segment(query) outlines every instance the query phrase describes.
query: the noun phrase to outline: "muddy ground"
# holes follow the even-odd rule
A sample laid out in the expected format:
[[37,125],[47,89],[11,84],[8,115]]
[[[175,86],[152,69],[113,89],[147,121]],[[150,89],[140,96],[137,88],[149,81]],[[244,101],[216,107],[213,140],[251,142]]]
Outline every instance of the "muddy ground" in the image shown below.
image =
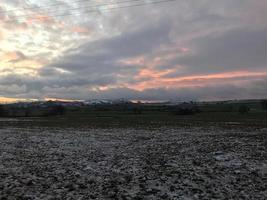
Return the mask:
[[164,127],[150,130],[129,128],[117,129],[76,129],[68,128],[64,129],[50,128],[6,128],[0,128],[0,199],[108,199],[216,199],[267,199],[267,130],[263,128],[258,130],[226,129],[211,127],[203,129],[198,127],[186,128],[176,128]]

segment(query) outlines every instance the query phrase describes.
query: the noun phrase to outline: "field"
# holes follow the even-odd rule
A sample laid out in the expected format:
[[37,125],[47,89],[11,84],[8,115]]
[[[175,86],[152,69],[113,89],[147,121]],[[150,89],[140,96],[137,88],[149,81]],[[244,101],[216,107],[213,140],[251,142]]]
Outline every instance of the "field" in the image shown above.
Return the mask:
[[213,113],[202,113],[191,116],[175,116],[162,112],[146,112],[140,115],[124,112],[103,111],[81,113],[73,111],[58,117],[34,118],[0,118],[0,199],[122,199],[267,199],[267,112],[251,113],[243,115],[236,113],[219,112]]

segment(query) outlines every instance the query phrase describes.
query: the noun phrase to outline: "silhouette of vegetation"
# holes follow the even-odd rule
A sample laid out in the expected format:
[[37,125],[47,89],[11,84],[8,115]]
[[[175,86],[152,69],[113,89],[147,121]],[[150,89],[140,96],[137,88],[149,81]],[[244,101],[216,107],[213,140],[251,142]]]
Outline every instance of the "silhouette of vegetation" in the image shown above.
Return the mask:
[[61,115],[65,114],[66,111],[64,106],[60,105],[55,105],[57,106],[53,106],[50,111],[49,114],[50,115]]
[[245,105],[241,105],[239,108],[239,110],[238,110],[240,114],[245,114],[249,112],[250,110],[250,108],[249,107]]
[[267,110],[267,100],[263,100],[261,101],[261,105],[263,109],[263,110]]
[[225,106],[222,110],[224,112],[233,112],[234,108],[233,105],[229,105]]
[[134,106],[133,108],[134,114],[142,114],[143,111],[142,106],[140,101],[138,101]]
[[0,105],[0,117],[3,117],[5,114],[5,109],[3,105]]
[[142,110],[141,106],[137,106],[133,108],[134,114],[142,114]]
[[172,111],[173,114],[176,115],[192,115],[197,113],[200,112],[200,111],[197,105],[191,102],[192,103],[183,103],[174,107],[174,109]]
[[149,116],[156,114],[163,116],[167,114],[180,115],[193,115],[200,112],[209,115],[220,115],[220,113],[233,114],[244,114],[249,112],[251,114],[262,112],[262,109],[267,110],[267,100],[254,100],[250,101],[235,101],[213,102],[185,102],[180,104],[166,103],[152,103],[130,102],[103,103],[95,104],[78,104],[71,102],[55,102],[51,101],[45,102],[40,102],[20,103],[0,105],[0,116],[5,117],[42,117],[49,116],[68,115],[75,112],[77,116],[85,114],[91,115],[95,114],[99,117],[117,117],[117,113],[127,116],[126,120],[132,115],[140,115]]

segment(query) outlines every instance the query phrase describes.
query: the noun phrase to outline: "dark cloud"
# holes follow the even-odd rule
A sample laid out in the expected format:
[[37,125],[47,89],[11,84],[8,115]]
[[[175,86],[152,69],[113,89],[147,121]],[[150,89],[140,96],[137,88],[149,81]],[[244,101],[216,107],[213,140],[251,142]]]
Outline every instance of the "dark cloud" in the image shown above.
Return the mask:
[[146,100],[177,100],[181,101],[198,100],[221,100],[228,99],[257,98],[266,98],[267,88],[267,77],[266,76],[258,80],[244,82],[242,85],[229,83],[192,87],[170,88],[161,88],[147,89],[140,91],[123,87],[119,87],[105,90],[96,90],[88,89],[87,84],[83,85],[72,83],[68,85],[65,83],[66,86],[61,85],[47,84],[44,83],[45,80],[41,81],[39,80],[21,79],[12,77],[8,77],[0,83],[0,90],[1,88],[0,96],[6,96],[7,94],[11,97],[22,98],[37,98],[48,97],[56,98],[79,99],[90,99],[94,98],[105,99],[116,99],[120,98]]
[[[146,54],[147,52],[151,52],[161,44],[169,43],[168,35],[170,28],[168,25],[162,24],[158,24],[143,30],[118,36],[108,39],[94,42],[90,42],[70,51],[53,63],[39,70],[39,74],[43,77],[55,77],[53,83],[62,86],[71,86],[70,82],[75,85],[82,84],[88,84],[88,86],[97,86],[113,84],[122,81],[124,77],[127,77],[125,82],[133,82],[132,77],[138,73],[139,68],[132,66],[125,66],[118,62],[122,59],[134,57],[140,55]],[[69,74],[62,74],[58,69],[67,71]]]
[[[231,78],[231,82],[224,83],[215,79],[206,82],[200,78],[194,81],[200,85],[194,87],[190,86],[186,87],[178,84],[171,87],[164,85],[141,91],[128,89],[133,85],[159,79],[179,78],[185,76],[229,73],[239,71],[259,72],[267,73],[267,27],[266,16],[267,4],[262,1],[236,0],[237,1],[187,0],[159,6],[141,7],[137,9],[123,9],[113,13],[86,13],[84,8],[78,17],[69,16],[65,18],[66,22],[77,23],[90,30],[89,36],[77,38],[72,35],[64,38],[64,31],[60,30],[55,26],[43,30],[45,42],[38,47],[43,48],[48,48],[52,51],[46,51],[39,54],[38,58],[57,56],[48,64],[37,70],[38,76],[28,76],[16,73],[0,75],[1,96],[17,96],[29,98],[44,96],[59,98],[74,98],[78,99],[97,98],[121,98],[153,100],[172,99],[188,100],[193,99],[214,99],[266,97],[266,80],[265,76],[258,77],[250,76]],[[56,52],[60,45],[58,41],[62,39],[65,52]],[[16,25],[16,19],[14,24],[5,24],[5,29],[12,30]],[[14,6],[18,4],[22,5],[24,1],[13,0],[9,2]],[[122,61],[133,61],[140,56],[143,60],[139,63],[131,62],[127,63]],[[36,46],[38,42],[33,40],[26,43],[30,46]],[[19,38],[14,37],[8,40],[19,44]],[[63,6],[69,8],[73,6],[69,0]],[[147,69],[147,76],[140,76],[143,69]],[[26,57],[18,54],[19,59],[26,59]],[[155,72],[156,76],[150,76],[149,72]],[[38,30],[38,23],[33,26]],[[76,7],[84,5],[77,3]],[[234,79],[240,84],[234,84]],[[101,86],[107,90],[100,90]],[[33,48],[32,53],[37,49]]]
[[145,100],[178,100],[182,101],[197,100],[214,100],[231,99],[254,98],[266,98],[267,88],[267,76],[265,78],[259,81],[253,81],[248,83],[241,86],[231,84],[217,85],[208,86],[202,87],[203,86],[197,87],[187,87],[175,89],[174,87],[173,89],[163,88],[147,89],[143,91],[138,91],[130,89],[124,88],[118,88],[105,91],[97,92],[92,92],[91,97],[104,98],[109,98],[113,99],[120,98],[136,99]]
[[56,67],[64,69],[71,71],[84,71],[90,70],[95,71],[96,69],[102,71],[102,70],[108,73],[110,70],[113,71],[115,67],[112,65],[117,65],[117,60],[133,57],[151,52],[162,44],[166,44],[170,43],[168,35],[170,30],[170,26],[164,23],[160,23],[162,24],[147,27],[147,29],[143,30],[139,30],[135,32],[124,33],[123,35],[119,35],[112,38],[102,40],[94,42],[89,42],[77,48],[67,52],[67,54],[60,58],[57,62],[53,63],[47,67]]
[[173,61],[174,64],[176,62],[182,65],[186,65],[189,72],[197,72],[208,73],[228,71],[235,70],[262,70],[267,68],[267,29],[257,30],[253,31],[249,31],[242,29],[237,29],[218,36],[214,35],[202,38],[198,38],[192,41],[193,45],[193,53]]

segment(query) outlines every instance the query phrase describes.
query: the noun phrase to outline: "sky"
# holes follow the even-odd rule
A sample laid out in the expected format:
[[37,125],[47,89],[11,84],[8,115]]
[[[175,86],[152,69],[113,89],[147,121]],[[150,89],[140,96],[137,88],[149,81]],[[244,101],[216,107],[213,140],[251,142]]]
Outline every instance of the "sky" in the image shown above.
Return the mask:
[[[0,5],[0,101],[6,101],[24,99],[115,99],[119,98],[141,100],[176,100],[185,101],[194,100],[201,101],[235,99],[244,99],[267,98],[267,0],[177,0],[160,3],[153,3],[160,0],[46,0],[1,0]],[[138,3],[147,5],[133,7]]]

